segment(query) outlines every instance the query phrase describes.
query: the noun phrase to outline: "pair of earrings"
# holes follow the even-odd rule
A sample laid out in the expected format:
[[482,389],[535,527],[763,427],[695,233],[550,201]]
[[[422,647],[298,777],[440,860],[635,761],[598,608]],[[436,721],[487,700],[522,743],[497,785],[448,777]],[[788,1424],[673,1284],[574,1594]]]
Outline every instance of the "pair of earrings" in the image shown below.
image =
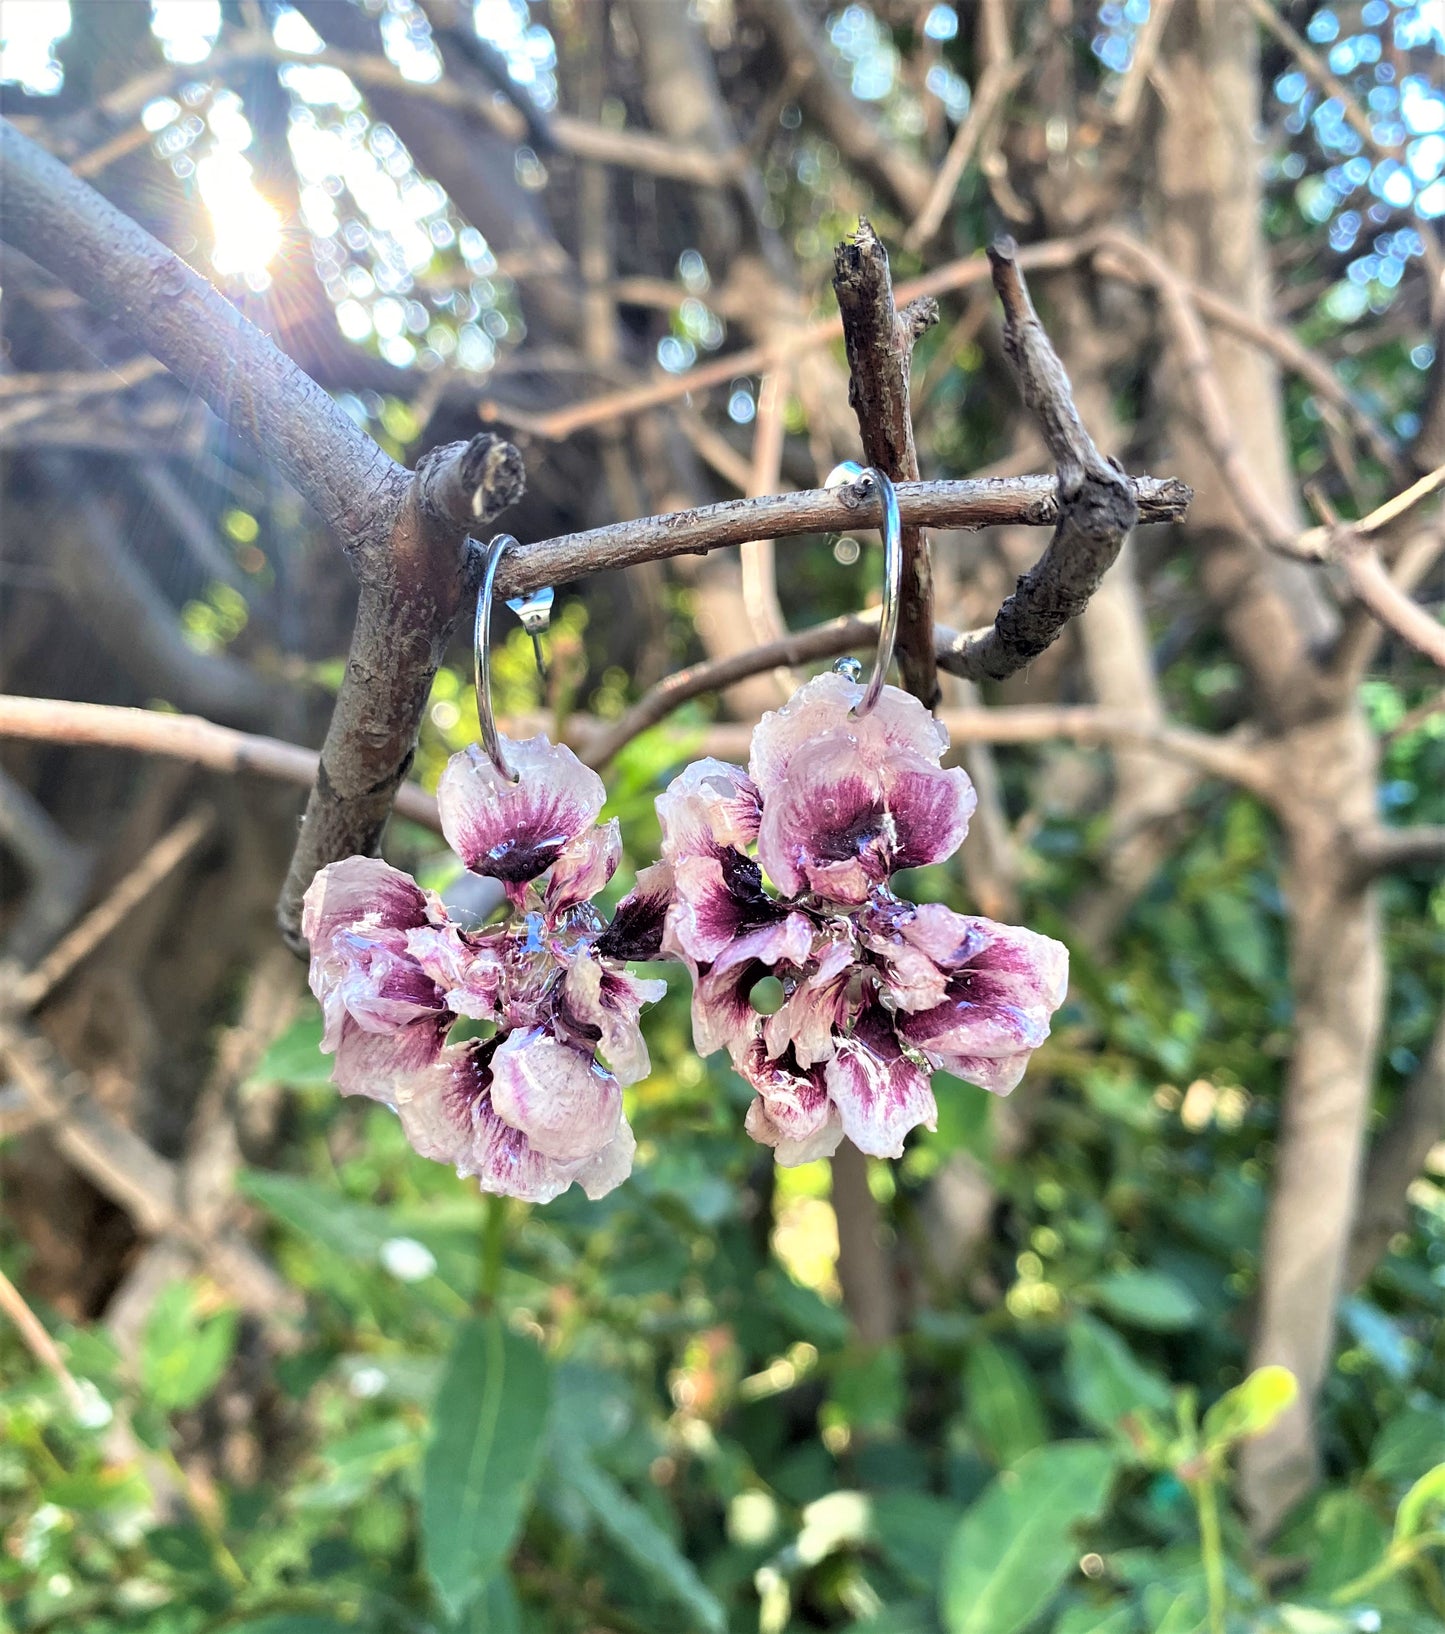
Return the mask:
[[[452,757],[437,787],[443,834],[466,868],[502,884],[512,911],[502,923],[472,931],[453,922],[438,896],[376,858],[352,857],[321,870],[307,893],[304,926],[338,1089],[393,1105],[415,1150],[478,1179],[483,1190],[544,1203],[575,1182],[597,1199],[628,1176],[635,1148],[621,1093],[650,1071],[639,1015],[667,986],[629,973],[628,963],[674,958],[692,973],[694,1045],[703,1056],[722,1048],[754,1093],[745,1128],[787,1165],[831,1154],[846,1136],[869,1155],[897,1157],[911,1128],[937,1126],[931,1074],[939,1068],[1000,1095],[1013,1089],[1066,993],[1067,950],[1041,934],[897,897],[889,883],[897,871],[946,860],[962,842],[977,799],[966,771],[941,767],[948,734],[914,697],[885,683],[896,633],[901,577],[901,524],[893,486],[881,472],[848,466],[836,473],[877,487],[884,507],[885,587],[877,661],[866,687],[852,659],[811,680],[755,728],[747,770],[710,758],[691,763],[657,799],[663,850],[606,922],[593,904],[621,860],[618,821],[598,822],[606,793],[597,774],[544,736],[511,743],[494,726],[487,661],[493,584],[510,535],[492,541],[478,601],[475,649],[481,743]],[[491,1023],[492,1037],[446,1042],[459,1018]]]

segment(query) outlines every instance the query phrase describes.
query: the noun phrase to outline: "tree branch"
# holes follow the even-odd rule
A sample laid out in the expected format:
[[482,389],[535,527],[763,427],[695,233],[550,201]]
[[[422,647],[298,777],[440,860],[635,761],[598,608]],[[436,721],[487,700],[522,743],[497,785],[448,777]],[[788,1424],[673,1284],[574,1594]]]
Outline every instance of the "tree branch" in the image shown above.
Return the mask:
[[1401,829],[1381,828],[1352,838],[1349,874],[1354,887],[1362,888],[1383,873],[1417,866],[1445,864],[1445,825],[1423,824]]
[[938,660],[944,669],[970,680],[1001,679],[1020,670],[1051,645],[1069,621],[1081,614],[1140,516],[1135,486],[1116,464],[1101,455],[1076,414],[1069,380],[1034,310],[1011,240],[1000,241],[989,249],[995,284],[1006,313],[1004,346],[1019,379],[1022,394],[1057,465],[1058,512],[1055,533],[1039,562],[1024,576],[1000,610],[991,629],[962,637]]
[[414,478],[366,436],[325,392],[187,265],[14,128],[0,119],[0,163],[6,175],[5,214],[0,226],[5,238],[107,314],[201,396],[263,459],[274,464],[335,529],[361,583],[360,603],[347,665],[278,911],[282,935],[301,952],[300,903],[317,869],[345,855],[374,852],[396,793],[410,766],[422,710],[470,582],[465,535],[520,498],[524,477],[517,452],[488,434],[432,453]]
[[[498,593],[510,596],[595,573],[676,555],[697,554],[758,539],[817,534],[882,524],[881,503],[850,484],[839,488],[809,490],[757,499],[740,499],[694,509],[612,524],[588,531],[522,545],[508,552],[498,574]],[[1060,515],[1054,478],[1041,476],[966,481],[935,481],[900,484],[897,491],[903,523],[923,527],[973,529],[1009,524],[1048,526]],[[1177,521],[1187,510],[1192,491],[1177,479],[1125,478],[1143,522]]]
[[[0,737],[134,751],[176,759],[230,775],[255,775],[308,788],[316,781],[319,762],[318,752],[273,738],[245,733],[200,718],[141,709],[0,694]],[[395,807],[401,816],[440,832],[435,800],[416,784],[402,783],[396,794]]]
[[1441,1015],[1426,1053],[1404,1088],[1389,1121],[1373,1143],[1363,1179],[1345,1275],[1345,1287],[1354,1290],[1367,1280],[1387,1249],[1392,1236],[1405,1225],[1407,1190],[1423,1171],[1429,1151],[1445,1136],[1445,1015]]
[[[842,320],[850,372],[849,401],[856,414],[866,460],[896,482],[916,481],[919,474],[909,398],[909,382],[913,344],[938,318],[938,301],[927,296],[896,312],[887,253],[869,222],[861,218],[856,234],[835,249],[833,285]],[[937,700],[938,688],[932,630],[934,600],[931,561],[922,529],[905,521],[902,530],[903,567],[897,651],[903,685],[931,709]]]

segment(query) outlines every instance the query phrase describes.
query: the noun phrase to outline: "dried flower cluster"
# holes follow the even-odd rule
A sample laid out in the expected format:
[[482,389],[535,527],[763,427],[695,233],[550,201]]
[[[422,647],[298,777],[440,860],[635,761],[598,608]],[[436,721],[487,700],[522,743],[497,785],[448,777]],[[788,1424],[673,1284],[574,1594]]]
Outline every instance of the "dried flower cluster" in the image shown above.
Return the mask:
[[[606,925],[592,904],[621,857],[617,821],[599,824],[603,785],[569,750],[536,738],[507,747],[520,781],[509,784],[476,747],[452,758],[437,789],[444,834],[467,868],[502,882],[513,910],[507,922],[476,931],[454,924],[438,897],[377,859],[353,858],[321,870],[307,895],[305,925],[338,1088],[392,1104],[416,1150],[477,1178],[485,1190],[546,1202],[575,1181],[595,1198],[626,1178],[635,1148],[620,1093],[650,1070],[638,1016],[665,986],[627,973],[626,961],[674,957],[692,971],[694,1037],[701,1055],[723,1048],[755,1093],[746,1128],[788,1165],[831,1153],[845,1136],[870,1155],[899,1156],[911,1128],[937,1126],[931,1072],[941,1068],[998,1094],[1013,1089],[1066,993],[1067,951],[1047,936],[899,898],[889,886],[895,872],[947,859],[963,841],[976,798],[965,771],[941,767],[946,733],[913,697],[889,686],[867,717],[853,715],[863,690],[844,674],[821,674],[755,729],[748,771],[710,759],[691,764],[658,799],[664,851]],[[491,1037],[446,1042],[459,1018],[490,1024]]]

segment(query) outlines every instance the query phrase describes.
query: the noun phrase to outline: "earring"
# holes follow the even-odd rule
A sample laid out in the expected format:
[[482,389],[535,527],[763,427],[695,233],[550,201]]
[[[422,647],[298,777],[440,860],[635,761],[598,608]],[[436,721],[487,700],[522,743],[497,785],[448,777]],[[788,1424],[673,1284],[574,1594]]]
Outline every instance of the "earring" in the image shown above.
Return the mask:
[[911,1128],[937,1128],[931,1073],[940,1068],[1000,1095],[1014,1088],[1067,991],[1067,949],[1047,936],[897,897],[889,883],[894,872],[945,860],[962,844],[977,799],[966,771],[941,767],[947,732],[916,698],[885,682],[896,636],[902,565],[901,522],[894,486],[883,472],[848,464],[828,479],[865,482],[879,493],[884,515],[884,598],[875,666],[866,687],[852,658],[809,681],[754,729],[748,770],[709,758],[690,765],[656,801],[673,891],[661,947],[692,970],[694,1039],[700,1055],[723,1048],[755,1093],[745,1128],[788,1166],[831,1154],[846,1135],[866,1154],[898,1158]]
[[[629,1174],[636,1143],[622,1110],[622,1089],[648,1075],[650,1059],[637,1021],[643,1005],[661,997],[666,983],[632,977],[624,962],[658,957],[666,902],[665,882],[647,869],[608,925],[590,900],[608,883],[621,857],[619,824],[598,822],[606,794],[600,778],[568,749],[541,735],[515,743],[497,732],[490,691],[490,614],[497,569],[514,539],[503,533],[487,549],[473,639],[481,742],[450,758],[437,787],[443,835],[467,869],[501,883],[512,912],[502,924],[469,931],[452,921],[439,897],[377,858],[351,857],[320,870],[305,896],[303,927],[311,949],[310,984],[324,1011],[323,1051],[336,1053],[333,1079],[342,1094],[365,1096],[393,1106],[414,1149],[479,1180],[482,1189],[535,1202],[551,1201],[575,1181],[594,1199],[613,1189]],[[460,1017],[493,1025],[493,1036],[450,1044],[446,1036]],[[546,622],[544,598],[534,598],[526,628],[535,640]]]

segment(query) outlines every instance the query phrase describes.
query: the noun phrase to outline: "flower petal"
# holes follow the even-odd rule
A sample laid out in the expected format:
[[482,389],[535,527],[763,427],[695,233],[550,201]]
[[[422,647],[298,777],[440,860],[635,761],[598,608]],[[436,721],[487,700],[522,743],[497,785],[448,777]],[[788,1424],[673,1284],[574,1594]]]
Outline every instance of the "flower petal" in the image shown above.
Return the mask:
[[588,901],[604,888],[617,868],[622,852],[619,820],[614,818],[605,823],[588,829],[567,844],[553,865],[545,893],[546,912],[554,919],[575,905]]
[[423,1074],[441,1058],[446,1034],[452,1018],[445,1015],[417,1021],[384,1034],[365,1030],[348,1016],[342,1023],[333,1070],[333,1081],[340,1094],[361,1096],[394,1106],[410,1092],[410,1082],[419,1074]]
[[503,1121],[524,1133],[533,1149],[550,1158],[575,1162],[591,1158],[616,1136],[621,1116],[621,1092],[617,1080],[583,1053],[538,1029],[508,1034],[492,1059],[491,1103]]
[[438,782],[438,801],[443,831],[449,844],[470,870],[502,880],[515,899],[520,887],[554,865],[567,845],[595,824],[606,795],[600,778],[564,745],[553,745],[542,735],[519,742],[504,741],[508,760],[520,778],[514,785],[501,776],[478,744],[451,757]]
[[363,925],[376,928],[407,929],[429,923],[444,923],[445,915],[435,894],[423,891],[411,877],[375,857],[352,856],[320,869],[303,897],[303,935],[314,951],[339,930]]
[[465,934],[452,927],[423,926],[406,932],[407,952],[441,991],[445,1008],[459,1015],[479,1020],[498,1021],[501,1016],[501,997],[506,971],[502,938],[485,932]]
[[797,764],[811,754],[811,744],[838,729],[849,735],[861,765],[875,772],[889,757],[901,753],[915,753],[937,765],[947,744],[947,732],[916,698],[896,687],[885,686],[875,707],[866,717],[856,718],[850,713],[863,697],[864,687],[831,670],[817,676],[800,688],[782,708],[764,715],[753,733],[749,771],[765,803],[780,785],[795,774]]
[[610,924],[596,941],[596,949],[603,957],[626,961],[653,961],[660,957],[667,911],[674,896],[673,870],[667,863],[657,863],[639,871],[634,888],[619,903]]
[[629,1124],[624,1117],[619,1124],[618,1132],[606,1146],[578,1169],[575,1178],[589,1198],[595,1201],[616,1188],[630,1175],[636,1151],[636,1139]]
[[958,849],[977,798],[963,769],[945,770],[912,751],[897,751],[875,767],[850,731],[835,728],[792,757],[790,775],[768,792],[759,839],[759,858],[782,893],[793,896],[805,888],[834,901],[857,904],[898,869],[940,860]]
[[761,1035],[762,1018],[750,1003],[751,988],[773,967],[783,964],[803,968],[809,959],[813,936],[812,923],[801,913],[792,913],[779,923],[753,931],[728,946],[710,968],[697,976],[693,1000],[694,1043],[698,1053],[704,1056],[726,1045],[733,1060],[738,1061]]
[[745,1128],[754,1140],[774,1148],[780,1165],[794,1166],[834,1152],[844,1135],[839,1115],[828,1095],[822,1069],[801,1070],[790,1056],[773,1062],[758,1043],[740,1064],[740,1072],[758,1093],[747,1114]]
[[839,1041],[836,1052],[825,1068],[827,1088],[840,1116],[844,1132],[862,1152],[881,1157],[900,1157],[907,1132],[920,1124],[936,1129],[937,1107],[930,1087],[930,1072],[903,1053],[887,1013],[876,1007],[862,1014],[852,1035]]
[[523,1133],[499,1117],[491,1101],[492,1069],[499,1046],[495,1040],[450,1048],[432,1070],[413,1080],[410,1094],[397,1108],[407,1138],[420,1155],[453,1165],[460,1173],[478,1177],[482,1190],[540,1203],[552,1200],[571,1184],[579,1164],[554,1162],[533,1148]]
[[673,864],[686,857],[712,855],[724,849],[745,850],[757,835],[760,812],[759,794],[743,769],[710,757],[691,763],[655,801],[662,832],[663,859]]
[[791,898],[808,889],[839,903],[862,903],[872,885],[884,883],[890,873],[894,836],[879,780],[859,758],[849,735],[835,732],[810,744],[807,753],[794,756],[792,776],[771,789],[765,803],[758,844],[759,860],[780,891]]
[[642,1005],[660,999],[667,990],[666,981],[637,979],[624,972],[606,969],[599,961],[580,953],[568,964],[557,1008],[557,1026],[581,1051],[596,1049],[619,1084],[625,1087],[643,1080],[650,1071],[650,1059],[638,1021]]
[[1022,928],[999,925],[987,919],[954,915],[951,927],[935,913],[918,933],[940,946],[950,932],[961,932],[957,945],[938,960],[950,977],[943,1002],[899,1021],[900,1036],[932,1057],[1005,1058],[1036,1049],[1049,1034],[1050,1018],[1067,994],[1068,951],[1054,939]]
[[937,1068],[996,1095],[1006,1095],[1014,1089],[1023,1077],[1032,1054],[1032,1050],[1024,1050],[1014,1054],[965,1056],[929,1051],[927,1056]]
[[666,921],[662,950],[686,961],[705,963],[718,957],[742,935],[785,921],[788,908],[765,893],[758,864],[739,851],[725,847],[714,855],[687,857],[674,864],[674,899]]
[[892,819],[894,835],[891,871],[927,865],[951,857],[963,842],[978,798],[967,772],[963,768],[942,769],[922,756],[903,754],[889,761],[882,770],[884,804]]
[[763,1037],[768,1057],[777,1058],[790,1048],[798,1065],[805,1069],[828,1059],[834,1051],[837,1032],[844,1029],[849,1018],[851,976],[858,963],[858,951],[851,936],[841,936],[813,949],[811,968],[788,997],[782,1008],[763,1022]]

